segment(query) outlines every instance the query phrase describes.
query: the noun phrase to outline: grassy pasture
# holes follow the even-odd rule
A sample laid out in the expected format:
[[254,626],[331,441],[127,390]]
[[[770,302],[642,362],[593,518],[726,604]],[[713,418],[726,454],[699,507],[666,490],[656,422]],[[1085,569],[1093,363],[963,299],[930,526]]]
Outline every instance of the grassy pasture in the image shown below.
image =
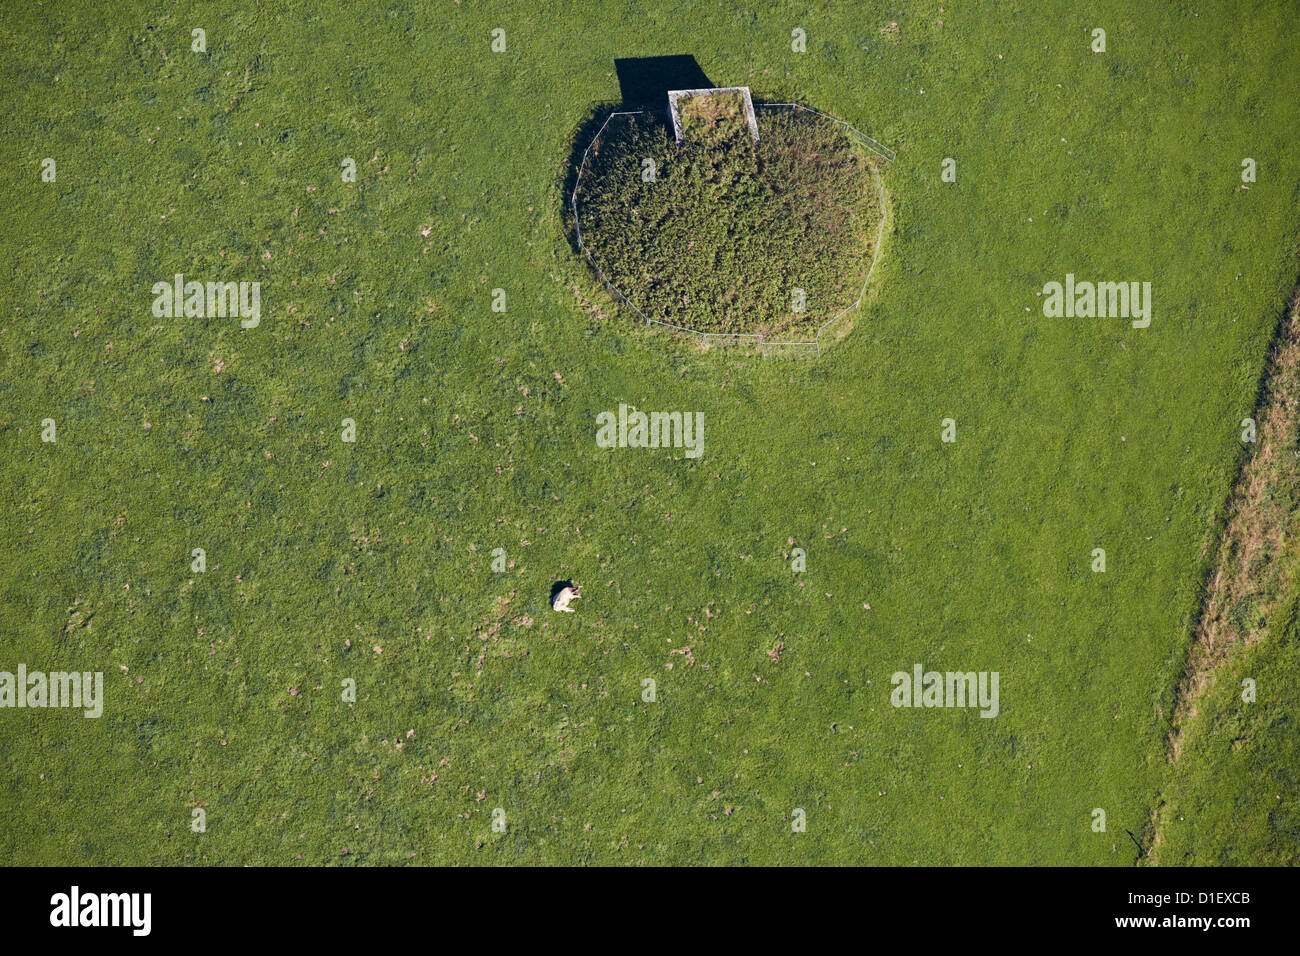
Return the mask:
[[[1294,796],[1300,779],[1300,733],[1297,729],[1296,677],[1300,676],[1300,641],[1295,622],[1296,594],[1272,623],[1268,641],[1236,649],[1222,669],[1189,731],[1190,743],[1172,771],[1156,815],[1162,840],[1153,857],[1163,865],[1294,866],[1300,861],[1300,812]],[[1260,690],[1257,701],[1247,707],[1242,705],[1242,679],[1255,679]],[[1295,554],[1288,559],[1294,568]]]
[[[0,710],[0,859],[21,863],[1128,863],[1172,773],[1162,751],[1172,696],[1273,327],[1295,281],[1300,163],[1294,145],[1295,14],[1287,2],[1176,4],[800,4],[562,2],[136,5],[51,2],[8,11],[0,36],[6,110],[0,120],[0,179],[7,202],[0,329],[0,668],[103,670],[108,701],[98,721],[61,711]],[[568,242],[562,222],[564,163],[581,118],[618,98],[613,59],[683,52],[695,54],[713,82],[816,105],[898,151],[886,174],[894,222],[868,304],[849,335],[818,362],[762,361],[645,331],[616,313]],[[1170,834],[1196,860],[1221,859],[1241,807],[1295,814],[1296,789],[1217,784],[1218,744],[1186,767],[1190,834]],[[1154,322],[1045,320],[1035,292],[1066,275],[1154,282]],[[704,457],[594,446],[594,416],[619,405],[705,412]],[[1001,714],[891,708],[889,675],[918,663],[939,670],[999,670]],[[236,319],[155,319],[149,288],[174,276],[264,283],[261,327],[242,331]],[[552,615],[547,588],[567,576],[583,585],[578,614]],[[1291,833],[1254,831],[1251,861],[1279,860]],[[1294,754],[1294,711],[1276,749],[1259,757],[1274,768]],[[1260,180],[1242,190],[1241,158],[1257,160]],[[807,809],[807,833],[790,833],[792,808]],[[940,442],[941,419],[957,420],[957,443]],[[807,549],[807,572],[790,571],[792,547]],[[1107,573],[1089,571],[1094,547],[1107,549]],[[191,549],[206,549],[207,572],[190,573]],[[190,52],[192,28],[207,30],[207,52]],[[40,181],[42,158],[57,159],[57,182]],[[657,680],[658,702],[641,703],[642,679]],[[1107,29],[1107,53],[1088,49],[1096,26]],[[807,53],[791,52],[792,28],[807,30]],[[1108,833],[1091,832],[1094,807],[1107,810]],[[956,183],[939,180],[943,158],[957,159]],[[44,418],[58,422],[57,443],[40,441]],[[513,566],[490,571],[498,546]]]

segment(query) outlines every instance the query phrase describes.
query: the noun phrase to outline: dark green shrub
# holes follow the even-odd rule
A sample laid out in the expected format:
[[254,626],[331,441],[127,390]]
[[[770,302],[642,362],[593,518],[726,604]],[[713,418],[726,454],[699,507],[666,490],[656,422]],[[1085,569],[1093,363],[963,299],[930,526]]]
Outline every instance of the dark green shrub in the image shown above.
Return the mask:
[[[654,113],[614,117],[592,147],[578,189],[577,210],[585,247],[610,282],[646,317],[703,332],[752,332],[813,331],[856,301],[874,253],[882,209],[869,158],[833,121],[809,111],[764,107],[758,111],[761,139],[755,145],[744,122],[706,124],[678,146],[668,121]],[[805,290],[806,311],[793,309],[795,288]],[[643,180],[644,159],[655,162],[655,180]]]

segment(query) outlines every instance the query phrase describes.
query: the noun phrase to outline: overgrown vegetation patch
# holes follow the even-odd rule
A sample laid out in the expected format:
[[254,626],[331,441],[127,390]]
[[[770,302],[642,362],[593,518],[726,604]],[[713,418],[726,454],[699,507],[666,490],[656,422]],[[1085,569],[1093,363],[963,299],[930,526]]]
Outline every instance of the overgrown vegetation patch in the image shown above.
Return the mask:
[[737,95],[735,104],[716,97],[693,97],[683,109],[684,143],[677,145],[671,127],[655,113],[615,116],[592,145],[577,193],[576,208],[585,247],[603,276],[645,317],[701,332],[773,334],[798,328],[812,332],[857,301],[874,254],[884,206],[870,157],[831,120],[812,112],[786,108],[761,110],[759,143],[753,141]]

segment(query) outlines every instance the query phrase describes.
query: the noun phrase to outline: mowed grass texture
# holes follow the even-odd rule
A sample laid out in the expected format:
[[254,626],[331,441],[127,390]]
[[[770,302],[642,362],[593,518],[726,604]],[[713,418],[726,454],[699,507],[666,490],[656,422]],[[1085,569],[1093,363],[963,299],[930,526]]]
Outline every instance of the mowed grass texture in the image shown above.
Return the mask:
[[[958,863],[1129,864],[1170,773],[1163,748],[1174,692],[1273,327],[1296,278],[1295,15],[1289,4],[946,6],[543,3],[386,4],[23,6],[9,12],[0,39],[5,95],[0,162],[6,209],[0,349],[0,668],[103,670],[107,700],[97,721],[66,710],[0,710],[0,858],[17,863]],[[614,58],[693,53],[713,82],[817,106],[898,151],[885,173],[892,228],[854,330],[816,362],[766,361],[649,332],[614,311],[561,227],[565,161],[582,118],[618,97]],[[1000,672],[1000,715],[890,707],[891,673],[924,668]],[[1150,328],[1119,319],[1045,319],[1036,292],[1065,277],[1154,283]],[[619,406],[704,413],[705,453],[595,446],[595,415]],[[178,273],[202,281],[262,281],[262,321],[153,317],[151,286]],[[548,587],[563,577],[583,586],[577,614],[552,614]],[[1204,811],[1202,836],[1178,843],[1212,860],[1224,808]],[[1271,800],[1279,790],[1245,787],[1183,801]],[[1241,189],[1242,158],[1257,160],[1259,181]],[[1090,51],[1092,28],[1107,29],[1107,53]],[[40,181],[42,158],[57,159],[57,182]],[[190,52],[193,28],[207,30],[207,53]],[[807,833],[791,833],[792,809],[807,810]],[[794,27],[807,31],[807,54],[790,51]],[[957,442],[940,442],[942,419],[956,419]],[[191,573],[192,549],[206,549],[207,572]],[[807,571],[791,571],[792,548],[807,550]],[[509,570],[492,572],[492,549],[505,548]]]

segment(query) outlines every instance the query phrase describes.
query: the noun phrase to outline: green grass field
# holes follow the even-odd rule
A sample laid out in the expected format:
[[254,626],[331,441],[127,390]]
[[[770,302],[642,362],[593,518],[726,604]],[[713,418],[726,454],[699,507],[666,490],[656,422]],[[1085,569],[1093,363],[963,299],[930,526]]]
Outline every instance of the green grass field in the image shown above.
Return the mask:
[[[1297,278],[1296,15],[1291,3],[747,4],[649,2],[221,3],[192,5],[23,4],[0,25],[3,309],[0,319],[0,669],[104,671],[104,715],[0,708],[0,861],[29,864],[773,863],[1133,865],[1161,799],[1179,799],[1170,862],[1297,862],[1296,630],[1262,648],[1260,712],[1217,701],[1175,768],[1164,755],[1169,714],[1274,328]],[[747,85],[768,101],[798,100],[845,120],[898,153],[883,171],[893,221],[852,332],[811,361],[767,360],[642,329],[612,304],[572,245],[564,223],[566,161],[583,118],[620,97],[614,59],[692,53],[716,86]],[[890,674],[924,668],[1000,672],[1001,713],[892,708]],[[704,413],[705,452],[596,447],[595,417],[620,405]],[[1153,283],[1153,320],[1045,318],[1037,292],[1065,276]],[[154,317],[152,286],[178,274],[203,281],[261,281],[262,319]],[[563,577],[582,584],[577,614],[552,613],[548,588]],[[1245,767],[1227,743],[1243,721],[1266,736]],[[1256,160],[1259,180],[1242,190],[1244,157]]]

